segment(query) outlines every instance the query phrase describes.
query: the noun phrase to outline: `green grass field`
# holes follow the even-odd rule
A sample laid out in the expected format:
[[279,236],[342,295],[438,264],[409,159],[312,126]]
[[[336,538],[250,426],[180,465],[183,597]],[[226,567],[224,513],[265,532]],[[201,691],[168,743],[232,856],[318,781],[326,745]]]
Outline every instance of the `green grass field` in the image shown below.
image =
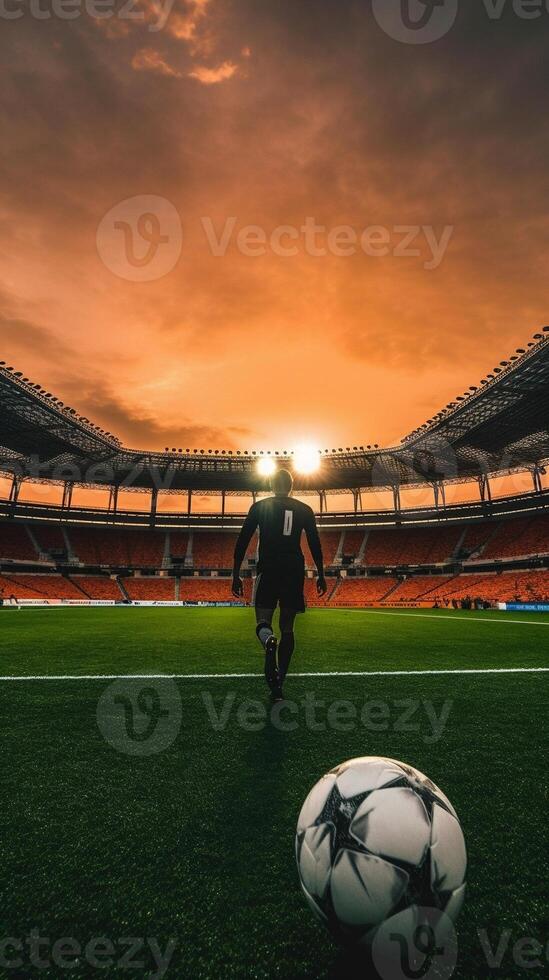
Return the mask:
[[[430,775],[450,797],[462,821],[469,852],[468,896],[459,923],[459,958],[455,978],[541,976],[548,967],[525,970],[514,960],[513,945],[527,936],[547,945],[546,749],[547,673],[432,673],[403,675],[390,672],[547,667],[549,617],[493,613],[312,611],[298,620],[294,671],[312,676],[290,678],[285,686],[289,707],[270,719],[261,675],[262,661],[250,610],[115,608],[0,612],[2,765],[0,934],[23,940],[34,930],[49,942],[40,948],[44,969],[30,963],[31,946],[24,944],[19,969],[0,968],[0,977],[159,977],[153,950],[174,940],[167,978],[305,978],[352,977],[355,967],[315,922],[301,896],[293,855],[296,818],[308,790],[325,771],[349,757],[380,754],[405,761]],[[52,944],[68,937],[83,948],[98,936],[109,940],[94,960],[66,952],[65,966],[55,965]],[[158,690],[154,720],[138,711],[123,725],[130,698],[139,709],[143,686]],[[97,675],[217,675],[159,681],[108,680]],[[483,949],[488,942],[502,954],[499,968],[490,967]],[[135,955],[121,939],[139,937],[147,944]],[[325,676],[338,671],[381,672],[368,676]],[[124,969],[122,955],[143,963]],[[44,675],[68,679],[8,679]]]

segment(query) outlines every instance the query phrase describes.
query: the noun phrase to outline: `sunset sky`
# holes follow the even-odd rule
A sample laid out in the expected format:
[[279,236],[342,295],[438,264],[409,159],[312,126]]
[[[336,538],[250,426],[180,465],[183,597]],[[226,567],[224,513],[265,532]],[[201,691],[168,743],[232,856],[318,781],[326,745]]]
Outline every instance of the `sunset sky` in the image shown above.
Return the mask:
[[[494,4],[462,2],[454,26],[439,40],[421,45],[401,43],[383,31],[367,0],[176,0],[171,10],[144,0],[128,16],[98,17],[74,0],[70,21],[51,11],[51,0],[36,1],[33,14],[13,0],[6,7],[23,14],[1,23],[0,152],[0,356],[134,447],[288,448],[306,440],[323,447],[395,441],[482,377],[549,320],[547,265],[549,168],[547,47],[549,14],[522,20],[504,3],[502,19],[494,19]],[[357,236],[377,225],[367,251],[345,256],[335,228],[348,225]],[[140,217],[130,199],[149,199],[144,229],[157,243],[139,237],[131,223]],[[147,281],[146,255],[149,245],[172,268]],[[421,229],[409,246],[420,254],[399,256],[406,226]],[[327,230],[316,235],[313,255],[302,228],[307,218]],[[238,232],[251,225],[263,246],[243,248]],[[223,256],[212,253],[211,241],[235,226]],[[440,242],[446,229],[446,249],[435,263],[429,242]]]

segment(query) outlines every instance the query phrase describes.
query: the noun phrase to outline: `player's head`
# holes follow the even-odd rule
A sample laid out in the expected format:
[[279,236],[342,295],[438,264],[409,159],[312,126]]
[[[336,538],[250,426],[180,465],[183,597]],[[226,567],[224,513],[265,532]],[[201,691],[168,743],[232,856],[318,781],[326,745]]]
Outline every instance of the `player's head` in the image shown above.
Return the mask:
[[280,496],[289,496],[292,490],[293,484],[293,478],[290,472],[285,469],[278,469],[273,476],[271,480],[271,488],[275,495]]

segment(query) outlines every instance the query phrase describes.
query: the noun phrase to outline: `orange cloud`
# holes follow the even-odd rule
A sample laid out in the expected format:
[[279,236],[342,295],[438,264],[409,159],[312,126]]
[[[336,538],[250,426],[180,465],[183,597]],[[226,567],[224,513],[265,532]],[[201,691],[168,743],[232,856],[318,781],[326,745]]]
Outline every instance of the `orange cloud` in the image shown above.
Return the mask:
[[144,48],[136,52],[132,60],[132,67],[137,71],[148,71],[155,72],[168,77],[180,78],[182,74],[168,64],[163,58],[158,51],[150,48]]
[[194,78],[205,85],[211,85],[218,84],[233,77],[238,71],[238,65],[230,61],[226,61],[213,70],[204,66],[199,66],[189,73],[189,77]]
[[193,0],[188,4],[184,13],[172,13],[168,20],[167,24],[169,32],[175,38],[186,41],[191,41],[195,39],[196,33],[200,22],[206,15],[210,0]]

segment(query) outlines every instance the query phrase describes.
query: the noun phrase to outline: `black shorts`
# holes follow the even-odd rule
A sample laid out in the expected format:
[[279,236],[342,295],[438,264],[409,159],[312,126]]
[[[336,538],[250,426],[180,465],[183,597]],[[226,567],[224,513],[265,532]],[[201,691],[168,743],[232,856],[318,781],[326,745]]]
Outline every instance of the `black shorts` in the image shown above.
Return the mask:
[[305,612],[304,588],[305,569],[302,564],[283,568],[269,568],[260,572],[256,580],[254,595],[254,602],[256,609],[264,609],[275,610],[279,604],[281,608],[300,613]]

